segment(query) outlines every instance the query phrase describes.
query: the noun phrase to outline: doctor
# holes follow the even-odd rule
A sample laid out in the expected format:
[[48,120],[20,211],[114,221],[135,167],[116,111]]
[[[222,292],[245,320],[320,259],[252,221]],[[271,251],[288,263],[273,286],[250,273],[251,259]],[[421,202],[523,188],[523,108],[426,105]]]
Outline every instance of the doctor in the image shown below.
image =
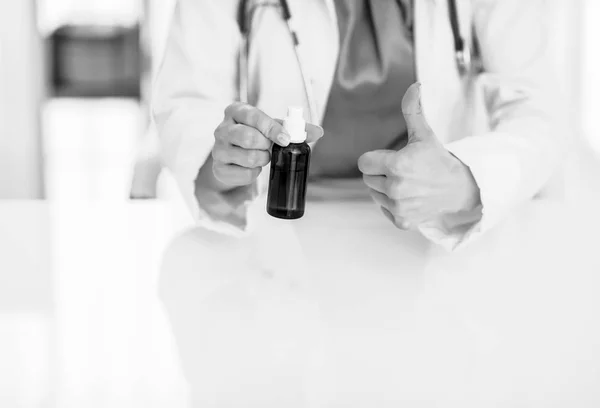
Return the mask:
[[[236,234],[252,229],[254,208],[264,213],[264,193],[268,179],[269,151],[274,143],[285,145],[290,142],[278,119],[284,116],[289,105],[301,105],[307,113],[309,140],[313,145],[310,180],[314,187],[324,180],[358,180],[393,226],[420,232],[428,240],[451,251],[467,245],[508,217],[519,205],[535,198],[552,196],[568,137],[555,122],[552,88],[545,0],[492,0],[304,0],[245,2],[237,0],[178,0],[165,57],[156,83],[153,110],[161,141],[163,160],[198,223]],[[239,258],[234,251],[249,242],[227,240],[221,235],[207,235],[202,242],[209,247],[197,255],[202,265],[162,279],[174,285],[163,293],[188,377],[198,391],[220,378],[242,378],[238,358],[252,358],[254,348],[243,348],[250,335],[242,329],[251,323],[237,321],[251,306],[234,306],[242,297],[240,287],[232,284],[223,298],[210,297],[210,306],[200,301],[218,281],[227,286],[232,279],[226,270],[211,271],[212,265],[227,265],[228,270],[244,270],[244,265],[232,266]],[[250,391],[255,365],[244,371]],[[257,344],[268,344],[271,336],[257,337]],[[191,259],[200,249],[193,246],[186,255]],[[227,352],[216,351],[221,344],[231,345]],[[254,256],[255,247],[240,248]],[[227,387],[218,396],[226,399]]]
[[402,0],[368,1],[328,0],[261,2],[179,0],[166,53],[155,88],[154,115],[162,143],[162,157],[196,219],[237,232],[249,228],[248,209],[266,189],[271,143],[285,145],[290,141],[276,118],[282,118],[288,105],[304,105],[308,121],[325,128],[325,138],[320,127],[309,126],[309,142],[315,142],[310,180],[361,177],[382,213],[399,229],[418,229],[428,238],[450,250],[466,244],[502,220],[516,205],[546,192],[564,151],[566,136],[558,132],[553,119],[547,34],[544,17],[544,1],[490,1]]

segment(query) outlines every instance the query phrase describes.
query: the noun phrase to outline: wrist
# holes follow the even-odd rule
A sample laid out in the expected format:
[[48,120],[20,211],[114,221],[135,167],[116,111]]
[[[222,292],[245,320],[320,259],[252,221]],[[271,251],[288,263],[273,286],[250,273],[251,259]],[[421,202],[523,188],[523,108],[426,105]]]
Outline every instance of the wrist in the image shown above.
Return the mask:
[[464,210],[469,212],[473,211],[481,206],[481,193],[479,188],[469,168],[465,166],[467,174],[466,176],[468,181],[465,195]]
[[199,188],[208,189],[220,193],[228,193],[228,192],[236,189],[236,187],[233,187],[226,184],[217,179],[213,171],[213,161],[212,156],[209,156],[203,165],[200,169],[197,177],[195,181],[196,187],[196,192]]
[[455,210],[456,213],[463,212],[471,212],[481,206],[481,193],[478,185],[469,167],[453,155],[456,162],[456,171],[458,183],[457,191],[459,192],[457,203]]

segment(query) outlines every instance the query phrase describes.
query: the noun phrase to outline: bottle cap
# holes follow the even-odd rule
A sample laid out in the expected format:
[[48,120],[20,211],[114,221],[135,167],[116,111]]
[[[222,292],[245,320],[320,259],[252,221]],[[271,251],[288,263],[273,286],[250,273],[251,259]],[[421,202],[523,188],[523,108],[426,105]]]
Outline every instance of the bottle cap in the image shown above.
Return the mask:
[[284,127],[290,136],[290,143],[301,143],[305,142],[307,138],[306,129],[306,123],[304,119],[303,107],[295,107],[293,106],[288,108],[288,112],[287,116],[284,120]]

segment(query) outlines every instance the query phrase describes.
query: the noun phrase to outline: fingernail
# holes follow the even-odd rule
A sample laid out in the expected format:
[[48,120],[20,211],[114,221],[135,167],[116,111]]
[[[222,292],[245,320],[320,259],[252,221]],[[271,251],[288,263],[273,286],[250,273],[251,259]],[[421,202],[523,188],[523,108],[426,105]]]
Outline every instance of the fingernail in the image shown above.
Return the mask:
[[277,139],[280,143],[284,145],[288,145],[290,142],[290,136],[284,133],[280,133],[277,138]]
[[325,133],[324,130],[324,128],[320,126],[317,125],[318,130],[319,128],[320,133],[320,137],[323,137]]

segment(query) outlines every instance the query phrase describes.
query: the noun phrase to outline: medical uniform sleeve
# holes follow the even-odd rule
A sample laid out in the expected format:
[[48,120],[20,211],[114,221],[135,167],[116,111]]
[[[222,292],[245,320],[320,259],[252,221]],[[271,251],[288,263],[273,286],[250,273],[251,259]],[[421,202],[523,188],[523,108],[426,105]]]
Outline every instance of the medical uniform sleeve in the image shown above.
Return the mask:
[[448,150],[469,167],[480,189],[482,206],[470,214],[462,214],[444,219],[439,225],[422,227],[421,231],[425,236],[451,250],[464,246],[508,216],[516,207],[537,195],[557,172],[570,144],[568,135],[559,125],[560,112],[556,108],[559,102],[553,92],[558,87],[552,81],[553,62],[550,54],[551,47],[547,14],[548,6],[544,0],[473,0],[473,17],[475,32],[480,46],[484,72],[479,79],[491,127],[490,133],[474,135],[447,144]]
[[178,0],[173,16],[164,57],[155,82],[152,107],[153,117],[159,132],[163,164],[176,182],[183,198],[196,221],[236,233],[246,227],[246,205],[257,196],[257,186],[242,188],[223,194],[197,180],[200,169],[209,157],[214,145],[214,131],[223,119],[225,108],[237,99],[238,58],[240,35],[237,19],[238,0]]

